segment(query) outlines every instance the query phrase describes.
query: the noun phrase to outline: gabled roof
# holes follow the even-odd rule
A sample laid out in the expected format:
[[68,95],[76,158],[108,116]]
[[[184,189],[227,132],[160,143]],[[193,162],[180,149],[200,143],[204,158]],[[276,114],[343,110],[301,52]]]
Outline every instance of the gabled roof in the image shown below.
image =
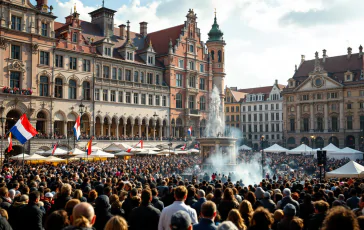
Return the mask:
[[238,102],[245,97],[246,93],[232,90],[230,88],[230,91],[234,98],[236,102]]
[[237,91],[242,92],[248,94],[269,94],[271,91],[273,87],[274,86],[266,86],[264,87],[249,88],[245,89],[240,89]]
[[176,39],[180,36],[182,28],[184,28],[184,24],[182,24],[177,26],[158,31],[154,32],[148,34],[146,39],[147,39],[146,44],[149,44],[150,39],[151,40],[153,45],[154,50],[159,54],[167,54],[169,50],[169,44],[170,38],[172,41],[173,47],[176,43]]

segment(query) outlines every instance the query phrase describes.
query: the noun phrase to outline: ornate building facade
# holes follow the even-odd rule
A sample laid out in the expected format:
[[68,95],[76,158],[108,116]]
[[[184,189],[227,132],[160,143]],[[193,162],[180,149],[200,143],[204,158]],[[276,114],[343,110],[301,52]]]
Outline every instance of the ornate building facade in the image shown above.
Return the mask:
[[361,45],[358,53],[352,54],[352,48],[348,47],[346,55],[331,57],[327,56],[326,50],[323,50],[323,55],[321,59],[316,51],[314,60],[306,60],[302,54],[301,62],[293,77],[288,80],[288,86],[283,90],[284,116],[284,129],[288,147],[292,148],[303,143],[318,148],[323,147],[330,143],[332,143],[338,147],[349,147],[357,149],[363,149],[364,125],[364,85],[363,62],[363,50]]
[[240,92],[238,91],[237,87],[226,87],[225,92],[225,101],[224,105],[225,117],[225,125],[228,127],[233,127],[239,129],[241,129],[241,121],[240,116],[241,114],[240,109],[242,100],[245,98],[246,93]]
[[[221,88],[223,84],[224,74],[224,42],[216,21],[216,17],[206,45],[200,39],[201,34],[196,21],[197,17],[193,10],[188,11],[186,23],[156,32],[148,33],[147,22],[141,22],[139,32],[131,32],[130,22],[114,28],[115,10],[102,7],[90,13],[91,22],[80,20],[76,9],[62,22],[55,22],[56,18],[46,0],[37,0],[37,5],[32,5],[29,0],[16,1],[0,0],[0,44],[1,70],[0,75],[2,114],[6,118],[3,130],[5,134],[23,113],[27,113],[31,122],[42,136],[62,137],[71,136],[76,116],[81,115],[81,131],[84,137],[92,135],[117,139],[141,138],[159,140],[170,136],[181,137],[186,136],[188,126],[195,126],[194,135],[199,136],[206,122],[208,103],[208,97],[214,83]],[[81,104],[85,110],[78,110]],[[221,95],[223,99],[223,92],[220,88]]]

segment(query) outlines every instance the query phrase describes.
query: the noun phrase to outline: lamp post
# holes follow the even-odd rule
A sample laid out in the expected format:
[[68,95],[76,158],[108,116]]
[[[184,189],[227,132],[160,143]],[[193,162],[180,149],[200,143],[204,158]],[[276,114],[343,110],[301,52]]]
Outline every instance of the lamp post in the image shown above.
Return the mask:
[[82,115],[84,114],[85,104],[84,106],[81,99],[81,104],[79,106],[80,120],[80,126],[82,122]]
[[0,165],[2,165],[3,159],[3,147],[4,131],[4,123],[6,119],[6,118],[3,117],[3,112],[5,109],[5,108],[2,104],[0,107],[0,111],[1,115],[0,119],[2,131],[1,138],[1,145],[0,152],[1,150],[0,157]]
[[263,134],[261,137],[261,154],[262,160],[261,158],[262,170],[262,178],[264,178],[264,149],[263,151],[264,138],[265,138]]
[[311,154],[312,156],[313,145],[316,138],[313,134],[311,137],[311,145],[312,151],[311,149]]
[[[156,124],[154,127],[153,136],[154,142],[155,140],[156,126]],[[153,115],[154,120],[156,120],[158,116],[155,111]]]

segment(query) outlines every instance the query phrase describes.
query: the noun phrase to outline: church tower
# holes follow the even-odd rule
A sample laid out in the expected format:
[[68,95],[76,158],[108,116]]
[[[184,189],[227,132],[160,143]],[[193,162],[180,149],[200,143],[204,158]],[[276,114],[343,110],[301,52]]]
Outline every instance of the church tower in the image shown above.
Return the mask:
[[212,65],[213,83],[218,89],[220,93],[221,105],[224,109],[224,100],[225,96],[224,93],[225,63],[224,65],[225,59],[224,57],[225,53],[224,48],[226,44],[223,38],[223,33],[220,29],[217,23],[216,11],[215,9],[215,14],[214,23],[211,29],[208,34],[208,39],[206,43],[209,53],[209,58]]

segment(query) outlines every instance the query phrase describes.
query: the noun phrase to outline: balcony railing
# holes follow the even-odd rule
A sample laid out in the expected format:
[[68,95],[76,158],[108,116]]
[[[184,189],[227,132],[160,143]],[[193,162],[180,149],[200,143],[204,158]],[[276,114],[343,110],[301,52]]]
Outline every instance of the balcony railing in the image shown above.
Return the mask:
[[322,129],[314,129],[314,132],[324,132],[324,130]]
[[11,94],[28,95],[32,95],[33,91],[30,89],[22,89],[14,87],[14,88],[7,87],[3,87],[2,92],[4,93]]
[[308,133],[310,131],[308,130],[300,130],[301,133]]
[[339,132],[339,130],[337,129],[328,129],[328,132]]

